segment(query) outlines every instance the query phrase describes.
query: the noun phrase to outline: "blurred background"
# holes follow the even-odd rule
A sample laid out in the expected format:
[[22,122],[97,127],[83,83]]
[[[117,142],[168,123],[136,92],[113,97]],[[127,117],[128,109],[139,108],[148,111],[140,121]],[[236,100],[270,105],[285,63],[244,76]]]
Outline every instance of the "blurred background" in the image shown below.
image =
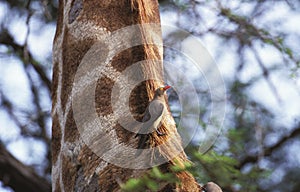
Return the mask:
[[[226,87],[226,114],[224,122],[220,125],[221,132],[214,146],[204,155],[196,152],[199,146],[197,134],[185,151],[197,167],[192,171],[199,182],[216,181],[225,191],[240,192],[250,192],[255,191],[278,192],[283,191],[296,192],[300,191],[300,51],[300,1],[294,0],[160,0],[160,7],[162,24],[175,26],[198,38],[214,60],[222,77],[224,82],[219,82]],[[13,174],[21,175],[23,169],[32,170],[30,177],[22,178],[28,182],[36,180],[44,181],[50,186],[51,180],[51,86],[52,67],[51,53],[56,24],[58,2],[49,0],[0,0],[0,181],[0,191],[14,191],[10,179]],[[207,117],[211,112],[209,107],[211,103],[209,90],[205,84],[202,76],[198,76],[190,70],[183,57],[166,47],[164,53],[165,60],[178,66],[188,75],[194,76],[194,84],[200,99],[200,119],[198,125],[200,129],[206,129]],[[176,30],[171,33],[163,33],[164,41],[180,50],[190,46],[189,36],[176,36]],[[176,94],[171,92],[169,98],[174,118],[178,121],[181,115]],[[8,166],[7,162],[14,162],[15,167]]]

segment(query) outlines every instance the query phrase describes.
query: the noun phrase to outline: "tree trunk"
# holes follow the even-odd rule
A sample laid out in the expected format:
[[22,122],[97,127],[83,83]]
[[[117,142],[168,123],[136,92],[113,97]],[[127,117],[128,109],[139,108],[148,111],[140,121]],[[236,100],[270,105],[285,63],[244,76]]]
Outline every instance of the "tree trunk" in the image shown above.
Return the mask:
[[[53,123],[52,161],[53,165],[52,175],[53,191],[120,191],[120,184],[133,177],[138,177],[144,174],[150,167],[157,166],[165,172],[171,172],[170,166],[175,165],[184,166],[184,162],[188,161],[181,145],[181,140],[170,112],[164,119],[160,129],[167,136],[158,136],[152,133],[149,141],[151,148],[138,158],[134,156],[137,140],[134,136],[138,129],[145,109],[156,88],[163,85],[162,44],[159,15],[158,2],[154,0],[109,0],[105,1],[91,0],[87,1],[77,0],[60,0],[57,27],[54,43],[53,54],[53,107],[52,111]],[[160,183],[160,191],[167,191],[174,189],[181,191],[200,191],[200,187],[189,173],[183,171],[175,173],[180,181],[180,185]]]

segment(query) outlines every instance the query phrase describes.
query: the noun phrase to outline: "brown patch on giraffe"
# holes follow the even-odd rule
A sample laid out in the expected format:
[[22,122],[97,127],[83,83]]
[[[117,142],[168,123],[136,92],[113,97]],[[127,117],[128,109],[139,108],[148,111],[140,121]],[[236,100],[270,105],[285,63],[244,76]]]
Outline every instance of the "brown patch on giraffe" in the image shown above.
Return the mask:
[[89,49],[90,49],[94,42],[95,41],[91,39],[79,40],[75,40],[70,33],[69,34],[67,29],[66,27],[63,42],[63,48],[62,46],[63,52],[62,74],[62,83],[61,98],[62,108],[64,112],[65,110],[65,105],[66,105],[72,90],[74,77],[76,73],[78,67],[81,61]]
[[83,8],[83,4],[82,0],[73,0],[71,4],[71,8],[69,12],[69,19],[68,23],[70,24],[76,20],[76,19],[79,15]]
[[78,140],[79,138],[79,133],[77,128],[76,123],[74,119],[73,112],[72,108],[71,108],[67,115],[67,119],[65,124],[65,128],[64,137],[65,142],[69,142],[72,143]]
[[[83,11],[80,16],[81,17],[76,18],[79,20],[86,21],[86,20],[91,21],[97,25],[98,26],[102,26],[109,30],[110,31],[114,31],[126,26],[131,26],[129,25],[137,24],[138,20],[137,17],[138,11],[131,8],[131,2],[126,0],[127,1],[116,1],[108,0],[104,1],[94,0],[90,0],[88,1],[84,1],[83,6]],[[99,17],[99,13],[101,13],[101,17]],[[113,13],[118,13],[116,14]]]
[[113,68],[120,72],[121,72],[126,69],[126,68],[139,61],[141,61],[145,59],[145,53],[142,45],[138,46],[136,46],[129,49],[123,51],[119,53],[112,59],[111,64]]
[[[133,89],[129,97],[129,102],[130,110],[136,120],[141,122],[143,118],[143,115],[149,103],[149,99],[146,88],[146,81],[142,82]],[[144,102],[141,102],[142,101]]]
[[61,141],[62,137],[61,132],[61,128],[59,122],[60,122],[58,117],[57,113],[55,113],[52,118],[53,123],[52,124],[52,144],[51,142],[52,148],[52,164],[54,164],[56,163],[58,159],[58,155],[61,147]]
[[99,191],[119,191],[119,183],[116,181],[127,181],[129,176],[132,175],[133,171],[133,170],[115,166],[116,165],[109,164],[109,165],[105,167],[105,169],[100,172],[99,175],[99,182],[98,180],[99,186]]
[[104,116],[113,113],[111,102],[111,94],[114,83],[114,81],[106,76],[104,76],[99,79],[98,80],[95,92],[95,100],[96,110],[99,115]]
[[135,133],[123,128],[120,124],[116,124],[118,125],[115,125],[114,129],[118,137],[119,143],[129,144],[130,140],[130,138],[132,138],[135,134]]
[[62,181],[64,185],[64,191],[74,191],[75,181],[77,170],[77,165],[72,162],[72,159],[69,157],[62,155],[62,169],[61,167],[62,175]]
[[78,169],[78,171],[75,183],[74,191],[80,191],[96,192],[98,188],[98,175],[94,174],[92,176],[88,178],[88,183],[87,180],[83,173],[83,167],[80,166]]
[[88,146],[84,145],[81,150],[79,154],[77,159],[78,161],[81,165],[83,169],[84,176],[87,177],[92,175],[95,173],[96,169],[103,160],[92,151],[91,150]]
[[[163,76],[162,74],[163,70],[163,66],[161,61],[159,65],[158,62],[153,62],[150,60],[162,61],[163,56],[161,50],[153,42],[153,33],[161,37],[161,29],[157,28],[153,28],[149,31],[144,29],[141,24],[140,30],[142,35],[143,41],[143,48],[145,55],[145,60],[147,60],[148,65],[147,70],[143,70],[147,73],[146,76],[156,77],[154,78],[158,81],[163,82]],[[151,23],[155,23],[160,24],[160,18],[158,13],[157,15],[158,5],[158,1],[148,0],[131,0],[131,5],[132,9],[138,12],[138,24]],[[153,93],[152,93],[157,86],[151,80],[146,83],[148,94],[151,97]]]

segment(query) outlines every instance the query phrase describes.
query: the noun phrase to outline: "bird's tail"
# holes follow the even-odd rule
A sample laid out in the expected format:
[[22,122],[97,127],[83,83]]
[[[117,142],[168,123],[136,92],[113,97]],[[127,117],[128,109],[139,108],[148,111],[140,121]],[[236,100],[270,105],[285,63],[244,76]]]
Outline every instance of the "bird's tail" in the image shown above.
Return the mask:
[[139,137],[139,139],[137,149],[138,149],[135,154],[135,157],[137,157],[141,154],[143,150],[141,150],[147,148],[148,141],[149,135],[145,134],[138,134],[134,137]]

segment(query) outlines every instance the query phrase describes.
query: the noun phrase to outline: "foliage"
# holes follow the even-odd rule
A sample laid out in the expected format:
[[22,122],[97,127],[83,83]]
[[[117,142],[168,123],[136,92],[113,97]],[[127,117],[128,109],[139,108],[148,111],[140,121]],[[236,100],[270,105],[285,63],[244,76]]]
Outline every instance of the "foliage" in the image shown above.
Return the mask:
[[215,152],[216,151],[211,151],[205,154],[200,153],[193,148],[194,153],[191,156],[193,163],[186,162],[185,168],[179,165],[175,165],[170,168],[173,171],[170,173],[162,173],[157,166],[153,168],[147,174],[142,176],[139,178],[134,178],[130,179],[125,183],[121,185],[122,191],[143,191],[147,190],[154,191],[159,191],[159,184],[163,183],[165,184],[179,184],[177,182],[175,173],[185,171],[187,171],[195,176],[200,184],[204,184],[212,180],[222,186],[223,190],[230,191],[231,188],[234,188],[235,190],[253,192],[260,191],[257,185],[257,183],[260,179],[268,177],[270,174],[270,170],[264,170],[256,166],[250,166],[245,170],[241,171],[238,167],[238,161],[232,157],[225,155],[221,155]]
[[[133,178],[129,179],[126,183],[122,184],[121,187],[122,190],[127,192],[134,191],[144,191],[148,190],[153,191],[158,191],[159,188],[161,184],[168,184],[172,183],[174,184],[178,183],[178,180],[174,174],[170,173],[162,173],[158,167],[153,167],[148,173],[139,178]],[[178,167],[177,169],[174,165],[174,169],[179,172]]]

